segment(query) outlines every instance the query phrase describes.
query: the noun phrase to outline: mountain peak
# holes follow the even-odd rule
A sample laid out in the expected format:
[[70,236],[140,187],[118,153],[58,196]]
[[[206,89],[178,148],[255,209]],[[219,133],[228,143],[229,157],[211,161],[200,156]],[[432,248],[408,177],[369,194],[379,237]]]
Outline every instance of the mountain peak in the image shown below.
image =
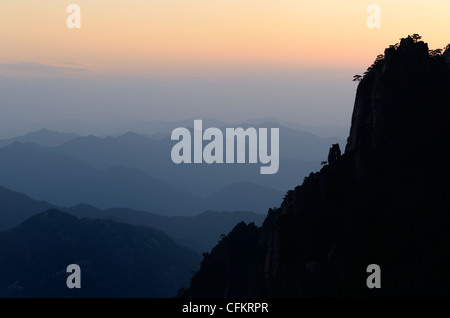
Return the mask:
[[[415,34],[415,39],[410,36],[401,40],[400,45],[392,45],[386,49],[384,55],[379,55],[373,64],[368,69],[358,86],[353,112],[351,129],[346,148],[346,152],[362,148],[370,149],[371,152],[382,156],[388,152],[392,154],[398,147],[412,149],[418,139],[428,138],[428,127],[432,126],[433,121],[437,120],[433,125],[443,130],[446,125],[441,119],[448,118],[448,110],[445,101],[448,97],[448,88],[450,81],[449,73],[445,66],[444,55],[440,54],[441,50],[429,51],[426,43],[419,41],[420,37]],[[403,149],[399,152],[407,153],[407,149]]]
[[[80,219],[60,211],[52,209],[35,215],[11,230],[0,235],[0,245],[2,253],[0,260],[0,297],[55,297],[59,298],[72,297],[170,297],[175,295],[178,288],[187,283],[191,272],[198,263],[198,254],[175,243],[172,239],[162,232],[149,227],[125,224],[107,220]],[[66,287],[66,269],[69,264],[77,264],[82,268],[83,288],[71,290]]]
[[31,142],[36,144],[42,147],[55,147],[61,145],[66,142],[72,139],[79,137],[76,133],[63,133],[52,130],[46,128],[42,128],[42,129],[35,131],[30,132],[24,135],[15,137],[13,138],[0,140],[0,147],[6,146],[16,141],[23,142]]
[[49,209],[47,210],[32,216],[19,225],[19,229],[21,227],[35,226],[37,225],[41,226],[45,225],[54,227],[63,226],[63,225],[72,223],[77,221],[77,218],[74,216],[56,209]]

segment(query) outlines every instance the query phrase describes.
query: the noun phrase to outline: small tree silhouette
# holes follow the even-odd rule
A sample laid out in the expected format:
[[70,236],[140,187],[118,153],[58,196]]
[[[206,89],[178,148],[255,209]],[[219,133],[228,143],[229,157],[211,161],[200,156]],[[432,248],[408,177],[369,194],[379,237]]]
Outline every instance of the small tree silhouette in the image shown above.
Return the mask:
[[353,81],[357,81],[360,82],[362,80],[363,76],[358,74],[353,76]]
[[449,44],[444,48],[444,52],[446,50],[449,50],[450,48],[450,44]]
[[431,57],[435,57],[441,55],[442,51],[442,49],[437,49],[433,50],[429,50],[429,54]]
[[372,65],[372,67],[376,66],[381,63],[384,59],[384,55],[383,54],[379,54]]
[[416,44],[422,37],[418,34],[414,34],[412,35],[411,36],[411,37],[414,41]]

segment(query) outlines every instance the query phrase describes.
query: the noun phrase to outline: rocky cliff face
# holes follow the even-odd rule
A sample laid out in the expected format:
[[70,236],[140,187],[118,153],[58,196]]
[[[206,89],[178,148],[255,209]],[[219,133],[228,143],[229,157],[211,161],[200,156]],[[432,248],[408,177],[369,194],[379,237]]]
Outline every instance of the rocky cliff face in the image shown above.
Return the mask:
[[[367,296],[450,295],[450,174],[446,156],[450,125],[450,48],[442,54],[431,54],[426,43],[407,37],[399,45],[388,48],[367,71],[357,88],[350,135],[343,155],[337,155],[336,147],[330,155],[334,159],[319,172],[310,174],[301,185],[287,193],[281,207],[270,211],[262,227],[240,224],[213,249],[210,254],[206,254],[201,267],[192,280],[190,288],[183,295],[190,297],[288,297],[311,296]],[[366,271],[368,264],[378,264],[381,269],[382,289],[369,289],[366,284],[368,275]]]

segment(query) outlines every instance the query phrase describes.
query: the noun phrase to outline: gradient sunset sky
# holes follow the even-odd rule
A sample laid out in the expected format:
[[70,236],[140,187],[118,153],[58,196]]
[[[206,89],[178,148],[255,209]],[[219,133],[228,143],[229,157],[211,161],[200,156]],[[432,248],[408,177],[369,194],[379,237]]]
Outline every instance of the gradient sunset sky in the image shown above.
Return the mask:
[[[353,74],[362,73],[384,49],[408,34],[419,33],[432,49],[444,47],[450,40],[450,1],[434,0],[380,0],[376,1],[346,0],[307,1],[303,0],[82,0],[71,1],[51,0],[2,0],[0,4],[0,75],[10,77],[51,78],[176,78],[203,75],[216,77],[225,76],[230,80],[243,74],[274,74],[308,78],[327,74],[328,79],[350,81]],[[381,7],[381,29],[371,29],[366,26],[367,6],[373,2]],[[81,6],[81,29],[68,29],[66,8],[71,2]],[[351,109],[355,86],[346,82],[345,104],[351,104],[345,110]],[[281,117],[292,118],[288,110]],[[196,115],[187,112],[179,116]]]

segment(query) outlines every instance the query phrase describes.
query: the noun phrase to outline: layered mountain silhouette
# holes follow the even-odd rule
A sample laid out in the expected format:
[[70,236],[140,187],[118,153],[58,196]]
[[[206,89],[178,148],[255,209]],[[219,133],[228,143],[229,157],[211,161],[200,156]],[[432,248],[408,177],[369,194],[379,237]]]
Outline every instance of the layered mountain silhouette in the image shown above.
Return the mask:
[[[229,165],[225,164],[175,165],[170,158],[170,153],[175,142],[170,139],[170,134],[164,134],[156,138],[149,138],[139,134],[131,132],[115,137],[108,137],[102,138],[90,136],[73,139],[51,150],[83,161],[95,167],[103,169],[113,166],[135,167],[154,177],[164,181],[173,186],[195,195],[204,197],[236,183],[247,182],[274,189],[287,190],[296,184],[298,178],[302,178],[312,170],[320,167],[320,162],[326,158],[327,151],[325,147],[330,143],[341,142],[338,138],[321,138],[306,132],[288,128],[272,122],[266,122],[256,125],[241,124],[243,128],[254,127],[280,127],[280,169],[276,174],[261,176],[257,165],[250,164]],[[207,122],[203,123],[205,129],[216,122]],[[193,121],[183,122],[188,128],[193,125]],[[213,126],[224,130],[228,126]],[[297,143],[298,147],[292,147],[293,142]]]
[[169,217],[157,214],[123,208],[117,208],[101,210],[92,206],[82,204],[71,208],[63,210],[78,217],[85,217],[114,220],[114,221],[139,225],[147,225],[158,229],[166,233],[178,243],[188,247],[200,253],[209,252],[217,243],[221,235],[228,233],[238,222],[253,223],[262,225],[265,215],[247,211],[225,211],[221,212],[213,211],[206,211],[194,216],[173,216]]
[[0,230],[4,230],[9,229],[19,224],[34,215],[54,207],[53,205],[47,202],[34,200],[28,196],[5,188],[0,186]]
[[[220,188],[205,198],[193,195],[189,191],[180,189],[182,185],[172,186],[163,180],[171,180],[176,185],[176,180],[182,180],[186,169],[192,173],[192,184],[196,184],[195,177],[202,188],[210,184],[212,189],[222,183],[226,184],[235,180],[257,178],[259,173],[247,165],[236,169],[244,173],[239,176],[237,172],[228,173],[227,178],[221,176],[230,166],[217,174],[213,172],[217,167],[192,168],[187,166],[181,167],[173,164],[168,156],[170,149],[158,147],[158,142],[133,133],[129,133],[116,138],[110,137],[102,139],[93,136],[73,139],[62,146],[77,149],[76,143],[81,142],[86,156],[79,159],[77,155],[64,154],[54,148],[45,148],[32,143],[14,142],[0,150],[0,165],[1,185],[19,192],[62,206],[72,206],[83,202],[103,208],[124,207],[168,215],[193,215],[205,210],[244,210],[265,213],[268,206],[276,206],[281,202],[282,193],[271,188],[245,181],[229,184],[224,189]],[[157,172],[163,179],[155,178],[137,167],[142,167]],[[257,200],[257,191],[266,194],[262,200]],[[180,176],[173,172],[180,171]],[[234,198],[231,202],[228,197]]]
[[[174,296],[180,286],[185,286],[189,281],[192,272],[198,265],[199,255],[191,250],[177,244],[165,234],[150,227],[129,225],[106,220],[79,219],[66,213],[55,210],[48,210],[32,217],[11,230],[0,233],[0,297],[170,297]],[[81,289],[67,289],[66,280],[69,275],[66,271],[68,264],[78,264],[81,269]]]
[[79,218],[85,218],[113,220],[121,223],[125,223],[137,225],[146,225],[162,231],[174,239],[177,243],[190,248],[200,253],[208,252],[211,248],[217,244],[221,235],[230,232],[234,225],[242,221],[248,223],[253,222],[258,225],[261,225],[266,215],[244,211],[221,212],[213,211],[206,211],[193,216],[176,216],[170,217],[158,214],[124,208],[100,209],[91,205],[83,204],[79,204],[70,208],[56,206],[44,201],[36,201],[25,195],[0,186],[0,231],[11,229],[33,216],[48,209],[58,209],[73,215]]
[[[48,130],[68,133],[76,132],[82,135],[109,136],[117,136],[130,131],[149,137],[158,139],[163,136],[167,137],[173,131],[174,127],[191,127],[195,118],[171,121],[153,120],[155,121],[117,119],[94,124],[86,122],[81,119],[63,119],[47,122],[31,123],[21,129],[14,129],[0,130],[0,136],[12,136],[41,130],[44,126]],[[241,123],[253,126],[268,122],[278,126],[290,128],[300,131],[312,133],[313,135],[326,138],[331,137],[346,138],[348,131],[347,127],[323,125],[322,126],[312,125],[304,125],[280,119],[276,117],[263,117],[259,118],[251,118],[246,120]],[[236,123],[230,123],[224,122],[216,118],[202,118],[204,125],[210,127],[235,127]],[[0,76],[0,84],[4,87],[11,84],[12,78]]]
[[[288,297],[313,296],[450,296],[450,176],[446,145],[450,130],[450,47],[442,55],[438,50],[430,51],[427,44],[415,38],[408,37],[401,40],[400,44],[389,47],[363,75],[357,89],[350,134],[343,155],[335,145],[330,150],[330,163],[316,173],[311,173],[301,185],[288,192],[279,208],[271,209],[261,228],[251,224],[240,223],[204,258],[200,269],[193,278],[189,289],[183,293],[188,297]],[[381,270],[381,289],[370,289],[366,283],[368,276],[367,269],[370,264],[378,264]]]
[[[283,192],[293,186],[310,171],[318,168],[326,156],[325,145],[340,141],[336,138],[324,138],[272,122],[259,121],[251,125],[243,123],[241,127],[279,127],[282,136],[280,144],[280,168],[277,174],[260,176],[258,165],[250,164],[228,165],[175,165],[170,158],[170,153],[174,143],[167,132],[167,123],[155,124],[164,132],[155,137],[150,137],[131,132],[113,137],[79,136],[72,133],[61,133],[45,129],[14,138],[0,140],[0,185],[38,199],[48,201],[60,206],[71,206],[81,203],[91,204],[100,208],[124,207],[167,215],[193,215],[205,210],[246,210],[266,214],[267,207],[276,206],[281,202]],[[222,129],[226,128],[225,123],[212,119],[204,121],[205,126],[216,125]],[[188,127],[194,122],[185,121],[179,123]],[[299,147],[291,147],[294,142],[298,143]]]
[[63,133],[50,130],[46,129],[40,129],[40,130],[28,133],[24,135],[12,138],[4,139],[0,140],[0,148],[4,147],[13,143],[17,141],[20,142],[29,142],[34,143],[42,147],[56,147],[62,145],[67,142],[73,139],[81,137],[77,134],[73,133]]
[[42,200],[48,201],[60,206],[72,206],[84,202],[103,208],[124,207],[150,211],[170,215],[191,215],[201,211],[201,204],[199,198],[169,185],[135,168],[116,166],[103,169],[98,169],[72,157],[54,152],[31,143],[23,143],[15,142],[9,146],[0,149],[0,166],[1,184],[8,188]]

